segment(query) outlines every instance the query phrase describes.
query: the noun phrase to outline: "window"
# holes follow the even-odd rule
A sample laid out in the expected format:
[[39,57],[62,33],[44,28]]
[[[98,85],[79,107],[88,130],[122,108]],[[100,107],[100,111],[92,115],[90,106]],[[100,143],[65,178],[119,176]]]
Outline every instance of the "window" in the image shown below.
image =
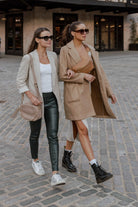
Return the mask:
[[21,55],[22,55],[23,51],[23,19],[22,14],[17,14],[15,15],[7,15],[6,18],[6,54]]
[[94,21],[94,40],[94,44],[96,49],[101,51],[104,50],[123,50],[123,17],[111,16],[95,16]]
[[54,13],[53,16],[53,33],[54,37],[53,48],[54,51],[59,54],[60,50],[60,44],[59,44],[62,34],[62,32],[66,25],[78,20],[78,15],[76,14],[64,14]]

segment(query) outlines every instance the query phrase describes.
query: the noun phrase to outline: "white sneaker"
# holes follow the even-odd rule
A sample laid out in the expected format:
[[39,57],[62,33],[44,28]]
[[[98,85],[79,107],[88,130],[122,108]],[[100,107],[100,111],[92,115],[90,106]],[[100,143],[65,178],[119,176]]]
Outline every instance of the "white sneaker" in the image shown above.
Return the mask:
[[66,183],[64,179],[57,173],[53,175],[51,179],[51,186],[64,185]]
[[45,175],[45,171],[40,161],[38,160],[36,161],[32,160],[32,167],[34,171],[37,175]]

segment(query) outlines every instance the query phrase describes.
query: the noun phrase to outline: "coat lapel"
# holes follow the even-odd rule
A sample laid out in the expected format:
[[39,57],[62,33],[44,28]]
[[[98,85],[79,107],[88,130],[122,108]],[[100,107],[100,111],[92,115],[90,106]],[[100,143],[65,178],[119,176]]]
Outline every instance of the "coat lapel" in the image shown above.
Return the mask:
[[[74,45],[73,39],[72,41],[67,44],[67,45],[69,49],[69,53],[70,55],[77,64],[80,60],[81,60],[79,54],[76,49]],[[88,46],[91,52],[92,56],[93,59],[96,66],[99,67],[99,65],[98,54],[96,54],[97,52],[96,51],[91,49],[88,44],[82,43],[87,46]]]
[[76,64],[81,60],[79,55],[74,45],[73,40],[72,41],[67,44],[67,45],[69,49],[69,54],[72,58]]

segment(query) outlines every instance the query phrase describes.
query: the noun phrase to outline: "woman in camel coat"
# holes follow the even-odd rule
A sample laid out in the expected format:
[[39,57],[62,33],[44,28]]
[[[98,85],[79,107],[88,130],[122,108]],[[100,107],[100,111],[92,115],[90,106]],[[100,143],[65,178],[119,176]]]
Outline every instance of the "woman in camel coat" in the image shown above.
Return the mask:
[[[89,117],[116,118],[110,107],[108,103],[108,98],[111,98],[113,104],[116,102],[116,98],[112,91],[102,67],[99,62],[98,54],[93,47],[88,45],[83,42],[85,40],[88,30],[84,24],[80,22],[74,22],[70,25],[67,25],[63,33],[62,43],[63,47],[61,48],[60,57],[60,79],[64,81],[64,102],[65,112],[66,118],[72,121],[74,139],[75,139],[78,132],[80,142],[84,151],[95,174],[97,183],[103,182],[111,178],[113,174],[108,173],[99,166],[94,156],[93,150],[89,140],[87,123],[86,119]],[[62,164],[68,171],[72,172],[76,172],[76,168],[72,163],[70,158],[71,156],[71,151],[73,144],[74,140],[68,140],[67,142],[64,153]]]
[[[65,46],[61,49],[60,57],[60,79],[64,81],[65,81],[64,86],[64,98],[65,110],[66,118],[70,120],[77,120],[84,119],[91,116],[105,118],[115,118],[115,116],[112,111],[110,107],[108,102],[108,98],[111,98],[113,93],[101,65],[100,65],[98,53],[91,46],[84,43],[83,44],[88,47],[91,53],[94,63],[97,76],[95,81],[92,84],[92,92],[90,95],[89,84],[84,78],[85,74],[86,73],[77,73],[70,79],[68,79],[66,72],[67,67],[71,68],[75,65],[80,61],[80,59],[79,55],[75,49],[73,40],[70,42]],[[94,98],[92,97],[97,96]]]

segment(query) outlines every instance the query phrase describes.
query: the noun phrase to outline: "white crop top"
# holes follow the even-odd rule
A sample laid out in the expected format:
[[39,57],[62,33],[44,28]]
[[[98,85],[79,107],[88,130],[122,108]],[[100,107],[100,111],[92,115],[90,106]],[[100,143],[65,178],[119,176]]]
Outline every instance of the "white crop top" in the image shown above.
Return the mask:
[[44,64],[40,63],[40,71],[41,83],[42,93],[52,92],[52,77],[51,79],[52,73],[52,69],[50,64]]

